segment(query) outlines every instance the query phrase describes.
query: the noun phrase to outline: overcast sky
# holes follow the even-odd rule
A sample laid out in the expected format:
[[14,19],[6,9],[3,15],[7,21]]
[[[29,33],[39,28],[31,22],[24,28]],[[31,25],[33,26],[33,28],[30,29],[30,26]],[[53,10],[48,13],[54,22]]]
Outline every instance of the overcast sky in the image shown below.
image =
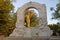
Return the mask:
[[31,2],[29,1],[36,2],[42,4],[46,4],[46,6],[47,18],[48,24],[50,24],[55,23],[53,24],[57,23],[57,20],[53,20],[51,19],[52,15],[52,10],[51,12],[50,7],[52,7],[56,8],[56,4],[58,3],[58,0],[15,0],[17,1],[13,3],[15,7],[15,11],[16,13],[17,9],[26,3]]

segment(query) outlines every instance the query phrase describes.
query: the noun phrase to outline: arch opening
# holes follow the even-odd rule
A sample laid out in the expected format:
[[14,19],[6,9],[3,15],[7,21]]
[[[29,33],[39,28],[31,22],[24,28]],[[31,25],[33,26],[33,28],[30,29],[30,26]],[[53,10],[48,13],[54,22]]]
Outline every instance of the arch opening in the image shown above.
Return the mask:
[[33,7],[28,7],[30,8],[26,9],[24,13],[25,13],[25,22],[24,20],[25,24],[23,24],[27,27],[36,27],[39,23],[39,13],[37,9]]

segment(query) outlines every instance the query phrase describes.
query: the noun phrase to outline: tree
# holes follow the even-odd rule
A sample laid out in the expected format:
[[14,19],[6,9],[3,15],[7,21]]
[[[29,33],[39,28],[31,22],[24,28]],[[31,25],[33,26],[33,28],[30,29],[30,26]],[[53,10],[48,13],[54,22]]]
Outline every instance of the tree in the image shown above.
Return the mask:
[[[60,7],[60,3],[56,5],[56,9],[55,10],[52,6],[51,11],[55,11],[52,13],[52,19],[56,19],[59,20],[58,24],[59,22],[60,24]],[[55,31],[55,33],[58,32],[60,36],[60,25],[57,24],[54,26],[53,27]],[[57,28],[57,32],[56,30]],[[57,25],[57,26],[56,27],[56,25]],[[53,32],[54,32],[54,31],[53,30]]]
[[58,23],[56,24],[47,25],[49,26],[52,31],[53,29],[53,36],[57,36],[57,32],[60,37],[60,23]]
[[58,32],[60,37],[60,23],[57,23],[58,27]]
[[39,20],[37,16],[34,14],[31,18],[31,27],[34,27],[38,25],[39,24]]
[[58,25],[57,24],[53,24],[51,25],[47,25],[49,26],[52,31],[53,29],[53,34],[51,35],[56,36],[57,36],[58,30]]
[[54,9],[52,6],[51,11],[54,11],[54,13],[52,13],[52,19],[59,19],[60,21],[60,4],[57,4],[56,7],[58,8]]
[[11,27],[15,27],[15,23],[16,19],[14,17],[16,16],[11,17],[11,15],[9,14],[13,13],[14,9],[14,7],[11,1],[12,0],[0,0],[0,33],[1,33],[6,36],[8,36],[12,31],[10,30],[14,28]]

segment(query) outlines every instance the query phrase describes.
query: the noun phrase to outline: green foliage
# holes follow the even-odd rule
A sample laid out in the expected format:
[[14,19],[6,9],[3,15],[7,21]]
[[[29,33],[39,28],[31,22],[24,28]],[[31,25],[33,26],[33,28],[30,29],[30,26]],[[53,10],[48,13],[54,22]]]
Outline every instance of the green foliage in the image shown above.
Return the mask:
[[56,36],[57,36],[57,32],[60,36],[60,24],[58,25],[59,24],[54,24],[52,25],[47,25],[49,26],[52,31],[53,29],[53,35]]
[[8,35],[11,34],[11,33],[15,27],[16,17],[14,14],[12,18],[10,14],[11,13],[12,13],[14,9],[14,7],[10,0],[0,0],[0,33],[1,33],[6,36],[10,36]]
[[[57,9],[51,8],[51,11],[55,11],[52,13],[52,19],[55,19],[60,20],[60,4],[58,4],[57,3],[56,8]],[[59,24],[54,24],[49,27],[53,30],[53,35],[57,36],[56,35],[58,34],[55,33],[59,33],[60,36],[60,24],[58,25]]]
[[31,22],[31,27],[34,27],[38,25],[39,24],[39,20],[37,16],[35,14],[31,17],[30,21],[31,19],[30,24]]
[[10,0],[0,0],[0,12],[4,13],[8,13],[13,10],[14,7]]
[[52,9],[50,10],[55,12],[52,14],[52,19],[60,19],[60,4],[57,4],[56,8],[57,7],[55,10],[53,7],[49,9]]

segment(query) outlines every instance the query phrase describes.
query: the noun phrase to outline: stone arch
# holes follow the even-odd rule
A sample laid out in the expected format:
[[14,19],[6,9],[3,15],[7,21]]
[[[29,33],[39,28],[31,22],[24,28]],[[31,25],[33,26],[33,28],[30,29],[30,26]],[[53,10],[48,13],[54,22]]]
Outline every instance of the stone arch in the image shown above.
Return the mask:
[[[46,8],[45,4],[41,4],[34,2],[29,2],[27,3],[18,9],[19,10],[23,11],[27,9],[28,8],[33,7],[39,11],[41,15],[44,14],[46,14]],[[17,10],[17,12],[18,12],[18,11]]]
[[[39,18],[43,21],[44,21],[44,17],[45,19],[45,23],[47,23],[47,19],[46,12],[46,8],[45,4],[41,4],[34,2],[29,2],[27,3],[21,7],[17,10],[17,20],[21,20],[22,19],[18,17],[22,17],[23,20],[21,21],[24,21],[24,16],[23,18],[24,14],[24,11],[29,8],[34,8],[38,10],[39,14]],[[44,23],[39,22],[42,24]],[[21,12],[20,13],[20,11],[21,11]],[[41,17],[41,15],[42,15],[42,16]],[[42,20],[42,19],[43,19],[43,20]]]
[[[41,4],[34,2],[29,2],[25,4],[24,4],[22,7],[18,8],[17,12],[17,16],[16,27],[12,34],[9,36],[21,36],[26,37],[39,36],[51,36],[52,32],[47,26],[47,21],[46,8],[45,4]],[[25,28],[24,25],[24,11],[29,8],[32,7],[36,8],[39,12],[39,20],[40,18],[39,26],[34,28]],[[37,32],[38,35],[36,35]],[[31,32],[31,30],[32,30],[32,31]],[[31,35],[31,33],[32,33],[32,34]]]

